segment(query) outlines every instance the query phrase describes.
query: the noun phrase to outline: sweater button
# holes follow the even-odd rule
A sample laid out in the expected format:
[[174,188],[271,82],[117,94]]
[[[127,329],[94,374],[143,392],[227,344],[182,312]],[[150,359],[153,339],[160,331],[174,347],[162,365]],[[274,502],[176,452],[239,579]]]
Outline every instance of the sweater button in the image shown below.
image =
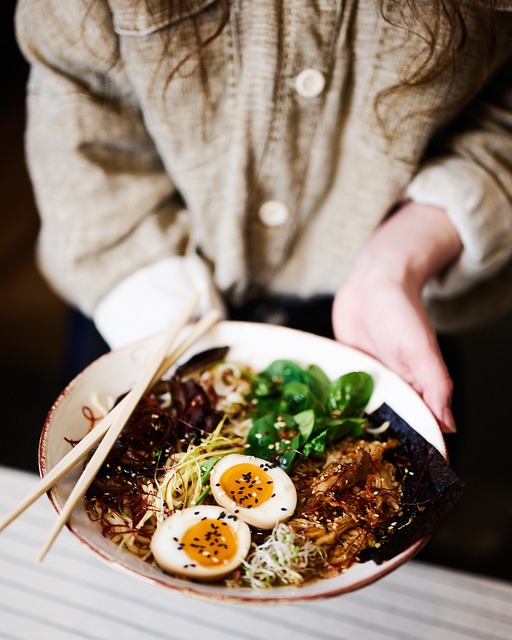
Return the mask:
[[311,98],[319,96],[325,88],[325,75],[320,71],[313,68],[306,68],[295,77],[295,89],[300,96],[307,98]]
[[269,200],[261,205],[259,212],[259,220],[265,225],[270,227],[281,226],[288,220],[289,214],[288,206],[283,202],[276,200]]

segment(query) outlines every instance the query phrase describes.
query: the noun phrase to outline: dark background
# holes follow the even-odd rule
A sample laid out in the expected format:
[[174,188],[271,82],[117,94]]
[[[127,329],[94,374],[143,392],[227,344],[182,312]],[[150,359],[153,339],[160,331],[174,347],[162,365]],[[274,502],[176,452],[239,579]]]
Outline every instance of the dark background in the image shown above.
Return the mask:
[[[78,317],[51,292],[40,276],[34,262],[34,250],[38,227],[38,217],[25,164],[23,146],[25,84],[28,69],[16,46],[13,31],[14,0],[4,0],[0,5],[0,49],[3,66],[4,83],[0,100],[0,302],[0,342],[2,405],[0,447],[0,464],[36,471],[39,434],[47,413],[55,397],[81,366],[98,355],[102,347]],[[465,492],[428,545],[419,555],[421,560],[512,580],[512,477],[511,473],[512,435],[511,408],[512,314],[490,325],[456,337],[442,338],[443,346],[455,383],[454,409],[459,429],[458,434],[447,437],[452,465],[465,484]]]

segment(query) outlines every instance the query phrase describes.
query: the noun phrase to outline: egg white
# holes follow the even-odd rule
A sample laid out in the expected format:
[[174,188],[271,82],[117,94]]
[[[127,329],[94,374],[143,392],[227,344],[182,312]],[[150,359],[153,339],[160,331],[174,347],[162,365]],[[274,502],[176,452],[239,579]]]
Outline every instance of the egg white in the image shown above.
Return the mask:
[[[167,572],[198,579],[203,581],[216,580],[230,573],[240,565],[248,554],[251,543],[251,535],[249,527],[244,521],[217,505],[200,505],[196,507],[189,507],[176,512],[161,523],[157,528],[152,538],[150,547],[157,565]],[[228,562],[213,566],[204,566],[197,562],[188,555],[183,544],[183,539],[189,529],[206,517],[227,524],[235,534],[237,544],[235,554]]]
[[[254,527],[265,530],[271,529],[277,524],[288,520],[294,513],[297,502],[297,495],[295,487],[289,476],[281,468],[274,466],[266,460],[251,456],[247,456],[240,454],[229,454],[221,459],[212,470],[210,476],[211,492],[216,502],[230,512]],[[221,479],[223,474],[232,467],[241,464],[252,464],[258,469],[262,469],[274,482],[273,494],[268,500],[250,508],[243,507],[232,498],[221,486]]]

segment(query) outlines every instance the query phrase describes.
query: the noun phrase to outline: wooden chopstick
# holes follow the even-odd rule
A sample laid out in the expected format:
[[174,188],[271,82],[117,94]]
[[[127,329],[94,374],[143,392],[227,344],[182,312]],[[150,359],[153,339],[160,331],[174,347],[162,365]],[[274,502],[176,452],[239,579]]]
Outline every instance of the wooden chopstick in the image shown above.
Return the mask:
[[[111,411],[58,462],[18,504],[0,521],[0,532],[4,529],[18,517],[40,497],[47,492],[67,473],[90,452],[103,437],[121,411],[127,399],[126,395]],[[190,330],[174,351],[165,358],[153,379],[150,386],[158,381],[185,352],[220,319],[219,311],[211,310],[202,317],[198,322],[191,326]]]
[[191,325],[190,330],[179,345],[164,359],[161,366],[153,379],[152,384],[156,383],[184,354],[195,343],[217,322],[221,319],[221,314],[217,309],[212,309],[199,319],[195,324]]
[[[83,438],[78,442],[76,446],[57,463],[39,482],[4,518],[0,523],[0,532],[12,522],[41,496],[48,491],[86,455],[101,440],[112,424],[116,420],[126,404],[128,395],[117,405]],[[203,335],[219,320],[220,316],[219,312],[212,310],[206,314],[195,324],[191,326],[190,330],[179,345],[164,360],[151,381],[150,386],[158,381],[174,363]]]
[[[77,481],[71,493],[63,507],[55,524],[43,545],[37,560],[42,561],[62,528],[66,523],[77,504],[82,499],[141,397],[155,378],[165,372],[174,361],[185,351],[186,347],[182,345],[168,358],[163,359],[162,353],[166,353],[192,312],[193,308],[181,318],[181,323],[177,323],[165,336],[143,374],[126,397],[126,401],[114,420],[86,467],[84,471]],[[211,325],[214,321],[218,320],[220,314],[214,311],[203,323],[198,322],[194,329],[188,337],[187,345],[198,339]]]
[[117,405],[83,438],[41,479],[38,483],[4,518],[0,523],[0,532],[4,529],[39,498],[42,495],[52,488],[52,486],[76,465],[101,439],[109,428],[115,418],[121,410],[123,400]]

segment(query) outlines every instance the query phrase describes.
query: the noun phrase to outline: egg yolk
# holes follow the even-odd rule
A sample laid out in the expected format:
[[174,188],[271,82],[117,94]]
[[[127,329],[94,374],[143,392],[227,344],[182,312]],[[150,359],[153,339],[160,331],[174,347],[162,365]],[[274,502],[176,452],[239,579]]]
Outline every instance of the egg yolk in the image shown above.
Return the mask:
[[206,567],[226,564],[234,558],[238,549],[238,542],[236,534],[227,523],[217,519],[205,518],[188,529],[182,537],[181,544],[183,549],[191,559],[201,565]]
[[243,463],[232,466],[223,473],[220,479],[220,485],[222,489],[238,506],[249,509],[257,506],[265,502],[273,495],[274,489],[274,483],[271,477],[260,467],[249,463]]

